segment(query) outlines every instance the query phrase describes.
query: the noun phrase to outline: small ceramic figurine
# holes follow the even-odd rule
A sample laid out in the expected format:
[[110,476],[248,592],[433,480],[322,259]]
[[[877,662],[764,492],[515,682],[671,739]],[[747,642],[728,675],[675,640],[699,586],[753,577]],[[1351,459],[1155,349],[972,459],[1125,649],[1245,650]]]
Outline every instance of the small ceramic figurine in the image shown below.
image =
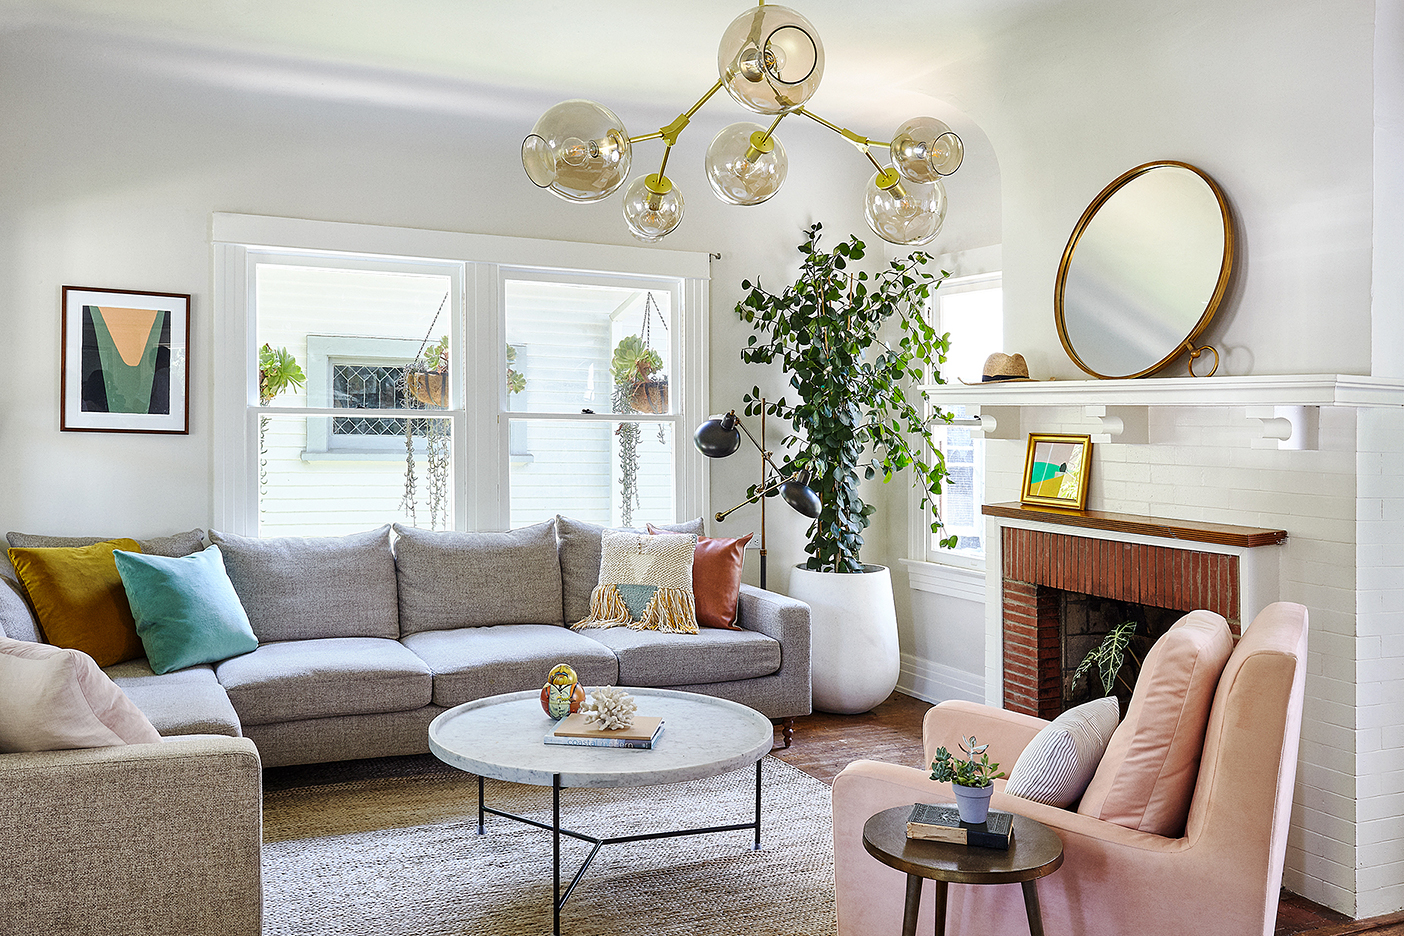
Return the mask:
[[578,677],[572,666],[562,663],[553,667],[548,676],[548,680],[541,692],[541,703],[543,708],[550,717],[559,720],[574,712],[579,711],[585,700],[585,694],[578,681]]

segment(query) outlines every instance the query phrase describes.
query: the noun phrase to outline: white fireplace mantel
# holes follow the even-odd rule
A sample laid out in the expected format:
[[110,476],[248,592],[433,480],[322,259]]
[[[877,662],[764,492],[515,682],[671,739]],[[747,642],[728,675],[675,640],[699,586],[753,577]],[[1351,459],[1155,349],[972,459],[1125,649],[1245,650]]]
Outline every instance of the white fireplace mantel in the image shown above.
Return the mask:
[[1150,378],[1107,380],[1041,380],[969,384],[953,383],[922,386],[931,400],[938,405],[999,406],[1343,406],[1404,406],[1404,379],[1329,374],[1325,375],[1286,375]]

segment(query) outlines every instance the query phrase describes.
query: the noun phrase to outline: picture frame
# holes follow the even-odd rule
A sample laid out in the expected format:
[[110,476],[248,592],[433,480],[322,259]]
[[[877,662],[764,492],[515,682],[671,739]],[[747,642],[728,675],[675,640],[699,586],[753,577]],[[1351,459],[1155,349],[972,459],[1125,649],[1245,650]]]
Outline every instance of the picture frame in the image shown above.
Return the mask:
[[1021,485],[1020,504],[1081,510],[1085,508],[1091,465],[1091,435],[1052,434],[1030,433]]
[[68,286],[62,286],[60,430],[69,431],[189,434],[189,385],[188,351],[191,299],[189,294]]

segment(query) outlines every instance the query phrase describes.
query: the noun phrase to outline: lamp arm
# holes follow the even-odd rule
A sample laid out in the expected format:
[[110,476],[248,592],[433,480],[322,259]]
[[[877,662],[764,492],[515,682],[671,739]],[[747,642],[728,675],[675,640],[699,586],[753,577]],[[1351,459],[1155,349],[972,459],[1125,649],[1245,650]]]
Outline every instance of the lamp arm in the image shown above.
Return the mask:
[[808,117],[831,130],[841,135],[861,151],[866,153],[869,146],[875,146],[890,147],[890,142],[872,140],[846,128],[841,127],[813,113],[806,108],[802,106],[792,111]]
[[717,512],[714,516],[715,522],[721,522],[729,515],[742,507],[755,503],[764,497],[776,492],[784,482],[777,477],[772,479],[741,502],[725,511]]
[[[783,475],[782,471],[775,463],[770,452],[762,447],[738,416],[736,420],[736,424],[761,454],[764,460],[776,475]],[[763,411],[760,418],[765,419]],[[735,410],[731,410],[733,415]]]
[[677,139],[692,117],[715,93],[723,87],[723,82],[720,78],[689,110],[681,114],[673,121],[656,132],[629,138],[631,144],[660,138],[665,140],[670,147],[676,144]]

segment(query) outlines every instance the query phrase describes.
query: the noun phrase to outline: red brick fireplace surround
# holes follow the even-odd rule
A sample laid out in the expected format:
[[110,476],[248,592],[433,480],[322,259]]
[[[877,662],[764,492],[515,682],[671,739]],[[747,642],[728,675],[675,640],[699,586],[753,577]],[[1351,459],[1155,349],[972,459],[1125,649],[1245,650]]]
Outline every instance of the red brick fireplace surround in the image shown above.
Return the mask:
[[[1051,719],[1062,711],[1060,590],[1172,610],[1208,609],[1226,617],[1235,636],[1240,633],[1240,555],[1194,549],[1194,541],[1249,547],[1281,543],[1285,532],[1167,521],[1098,512],[1055,513],[1010,505],[986,505],[986,514],[1138,534],[1139,539],[1126,541],[1007,526],[1001,527],[1004,708]],[[1147,535],[1192,542],[1162,546],[1139,541]]]

